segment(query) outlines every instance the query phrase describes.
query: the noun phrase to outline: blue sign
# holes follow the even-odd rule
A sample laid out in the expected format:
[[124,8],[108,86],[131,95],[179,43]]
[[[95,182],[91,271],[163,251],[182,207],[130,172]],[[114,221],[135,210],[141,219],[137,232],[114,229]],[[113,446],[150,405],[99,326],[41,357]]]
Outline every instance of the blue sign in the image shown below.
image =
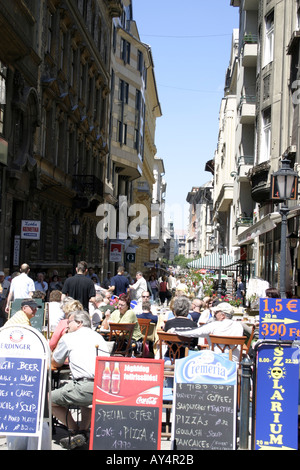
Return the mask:
[[292,341],[300,339],[300,300],[296,299],[286,299],[262,298],[260,301],[260,317],[259,338],[267,340],[271,339],[285,341],[287,340]]
[[237,363],[229,360],[228,354],[217,353],[209,350],[205,350],[200,352],[192,353],[188,356],[175,362],[175,381],[181,383],[192,383],[232,385],[236,385],[237,377]]
[[35,434],[38,426],[40,394],[40,383],[42,367],[42,360],[38,359],[5,357],[0,357],[0,432],[7,433],[8,435],[12,433],[29,435],[30,434]]
[[263,343],[258,348],[257,367],[256,414],[255,450],[279,450],[298,449],[298,400],[299,378],[299,349],[284,345]]

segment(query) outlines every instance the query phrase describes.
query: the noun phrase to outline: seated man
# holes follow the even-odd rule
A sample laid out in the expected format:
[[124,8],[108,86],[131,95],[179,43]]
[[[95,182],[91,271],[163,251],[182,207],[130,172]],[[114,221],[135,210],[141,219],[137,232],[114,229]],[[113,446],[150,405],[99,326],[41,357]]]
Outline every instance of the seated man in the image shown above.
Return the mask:
[[14,315],[13,314],[5,324],[5,327],[15,325],[26,325],[31,326],[31,324],[30,320],[34,317],[36,313],[38,308],[42,308],[31,298],[27,298],[29,299],[24,299],[21,303],[21,310],[17,311]]
[[136,314],[137,318],[146,319],[150,319],[152,323],[158,324],[157,323],[158,319],[157,315],[153,315],[151,311],[151,305],[150,301],[147,300],[142,302],[142,311],[140,314]]
[[[175,327],[175,329],[172,328],[172,332],[179,335],[183,335],[187,337],[199,338],[204,337],[209,341],[209,334],[221,336],[244,336],[244,332],[242,322],[232,320],[233,312],[233,308],[228,302],[222,302],[217,305],[211,308],[215,318],[215,321],[205,324],[198,328],[188,331],[183,331]],[[233,352],[232,359],[238,362],[239,358],[239,348],[236,348]]]
[[[81,446],[86,443],[87,430],[89,430],[91,418],[91,410],[87,407],[92,404],[94,384],[95,363],[96,357],[96,345],[101,352],[101,356],[109,356],[108,348],[104,339],[97,333],[91,329],[91,322],[88,314],[82,310],[72,312],[68,319],[68,333],[62,336],[52,356],[52,367],[58,368],[62,366],[68,357],[71,374],[73,380],[62,387],[52,391],[52,414],[71,431],[71,438],[67,437],[60,440],[60,443],[63,447],[72,449]],[[82,419],[80,426],[75,422],[68,408],[73,405],[81,407]]]
[[191,316],[193,321],[197,324],[199,320],[201,313],[201,308],[203,303],[200,299],[196,298],[191,303],[192,310],[190,313]]

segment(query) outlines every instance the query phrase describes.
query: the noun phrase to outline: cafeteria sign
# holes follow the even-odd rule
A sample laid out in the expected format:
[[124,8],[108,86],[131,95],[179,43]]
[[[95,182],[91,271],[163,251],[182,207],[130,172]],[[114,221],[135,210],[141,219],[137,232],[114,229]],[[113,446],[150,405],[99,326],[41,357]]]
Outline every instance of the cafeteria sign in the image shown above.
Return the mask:
[[300,321],[299,317],[300,301],[296,299],[264,298],[260,298],[260,319],[259,338],[265,340],[270,340],[292,341],[300,339]]
[[22,220],[21,223],[21,239],[34,240],[40,240],[41,225],[41,221],[29,220]]

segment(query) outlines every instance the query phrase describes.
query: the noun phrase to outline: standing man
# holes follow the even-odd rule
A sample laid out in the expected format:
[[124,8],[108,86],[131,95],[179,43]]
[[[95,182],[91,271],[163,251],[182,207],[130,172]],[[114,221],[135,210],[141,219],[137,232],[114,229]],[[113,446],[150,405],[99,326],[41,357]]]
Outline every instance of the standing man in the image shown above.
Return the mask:
[[9,311],[10,302],[17,299],[25,299],[31,296],[31,295],[35,290],[35,286],[34,282],[28,275],[30,271],[30,268],[28,264],[25,263],[20,266],[20,275],[14,277],[11,283],[10,291],[7,297],[6,307],[5,310],[7,314]]
[[116,275],[112,277],[110,282],[110,286],[108,290],[118,297],[122,294],[126,294],[127,296],[127,291],[129,287],[129,282],[126,276],[124,276],[124,269],[123,265],[118,267],[117,275]]
[[147,282],[143,276],[143,273],[139,271],[136,274],[136,282],[132,285],[129,286],[130,291],[133,292],[133,298],[138,301],[141,297],[143,292],[148,290],[147,283]]
[[66,279],[63,286],[62,293],[62,301],[68,296],[73,298],[81,302],[85,311],[88,312],[89,310],[89,302],[93,302],[95,299],[96,293],[93,281],[85,275],[88,273],[87,264],[85,261],[80,261],[77,265],[75,275]]

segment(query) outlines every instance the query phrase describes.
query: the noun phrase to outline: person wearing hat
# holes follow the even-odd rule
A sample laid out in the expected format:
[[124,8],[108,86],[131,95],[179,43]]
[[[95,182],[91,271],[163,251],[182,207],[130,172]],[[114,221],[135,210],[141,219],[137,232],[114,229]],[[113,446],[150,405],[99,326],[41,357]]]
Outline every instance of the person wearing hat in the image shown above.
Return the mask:
[[21,304],[21,310],[17,311],[5,324],[5,328],[6,326],[19,325],[26,325],[31,326],[30,320],[34,317],[38,308],[41,308],[33,299],[29,298],[28,299],[24,299]]
[[[186,337],[191,337],[206,338],[210,345],[209,334],[221,336],[244,336],[244,330],[241,322],[232,320],[233,312],[234,312],[232,306],[226,302],[222,302],[217,305],[210,308],[214,316],[214,321],[206,324],[198,328],[190,330],[187,330],[183,332],[179,330],[171,331],[179,335],[183,335]],[[233,360],[239,361],[239,352],[237,347],[233,352]]]

